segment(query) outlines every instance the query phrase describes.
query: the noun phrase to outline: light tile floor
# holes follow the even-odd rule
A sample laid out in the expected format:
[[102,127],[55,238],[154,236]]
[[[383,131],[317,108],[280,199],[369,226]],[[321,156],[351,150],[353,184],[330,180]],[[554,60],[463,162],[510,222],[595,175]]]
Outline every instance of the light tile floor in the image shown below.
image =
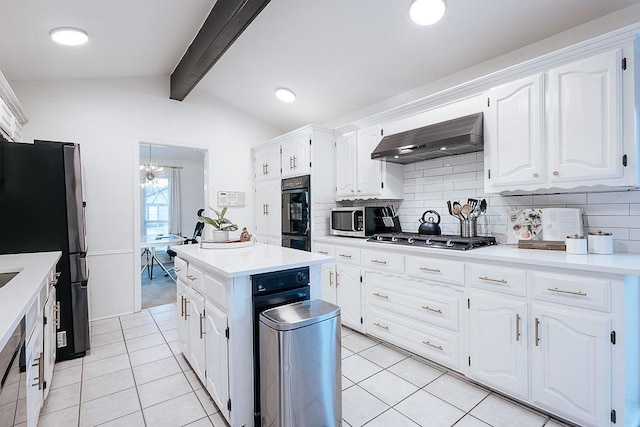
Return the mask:
[[[49,397],[41,413],[39,427],[60,426],[149,426],[227,426],[224,420],[178,349],[176,338],[176,304],[169,304],[142,310],[138,313],[92,322],[92,349],[84,358],[56,363]],[[485,427],[489,426],[556,427],[564,425],[559,423],[461,379],[436,366],[343,327],[342,332],[342,350],[343,426],[427,426]]]

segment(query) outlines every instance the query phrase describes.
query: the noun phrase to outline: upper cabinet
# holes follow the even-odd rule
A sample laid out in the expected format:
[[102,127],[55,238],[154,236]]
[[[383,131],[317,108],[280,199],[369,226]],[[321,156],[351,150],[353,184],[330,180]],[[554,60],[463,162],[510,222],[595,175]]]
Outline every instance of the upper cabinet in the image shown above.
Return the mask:
[[10,141],[17,141],[21,140],[22,134],[22,128],[27,120],[20,104],[11,88],[1,72],[0,73],[0,134]]
[[489,193],[508,191],[532,191],[555,188],[568,190],[599,186],[626,187],[637,185],[637,145],[635,140],[634,107],[634,54],[632,44],[550,69],[546,72],[499,86],[488,91],[485,132],[485,191]]
[[294,135],[290,138],[281,142],[281,162],[282,178],[309,174],[311,169],[311,155],[312,133],[310,129],[300,134]]
[[270,179],[279,178],[281,174],[280,169],[280,146],[276,144],[274,145],[265,146],[254,151],[254,176],[256,181],[262,181]]
[[382,131],[381,126],[377,125],[342,134],[336,138],[336,200],[377,199],[403,199],[403,165],[371,159],[371,154],[382,138]]

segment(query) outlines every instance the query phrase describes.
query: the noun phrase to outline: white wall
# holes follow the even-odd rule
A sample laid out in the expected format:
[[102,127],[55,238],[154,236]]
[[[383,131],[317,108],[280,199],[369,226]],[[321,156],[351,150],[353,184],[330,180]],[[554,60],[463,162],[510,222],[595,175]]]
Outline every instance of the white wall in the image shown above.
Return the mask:
[[[239,190],[251,195],[252,175],[250,148],[279,134],[277,130],[245,115],[216,99],[191,97],[185,102],[169,100],[169,77],[50,81],[13,81],[11,85],[24,108],[29,121],[24,129],[23,140],[44,139],[79,142],[81,147],[85,194],[90,273],[90,316],[94,319],[135,311],[134,302],[139,291],[139,222],[136,217],[139,213],[138,173],[139,143],[152,141],[161,144],[210,149],[206,165],[208,172],[206,192],[210,201],[215,201],[216,192],[222,190]],[[253,200],[249,196],[245,208],[229,209],[228,217],[242,226],[253,227]]]

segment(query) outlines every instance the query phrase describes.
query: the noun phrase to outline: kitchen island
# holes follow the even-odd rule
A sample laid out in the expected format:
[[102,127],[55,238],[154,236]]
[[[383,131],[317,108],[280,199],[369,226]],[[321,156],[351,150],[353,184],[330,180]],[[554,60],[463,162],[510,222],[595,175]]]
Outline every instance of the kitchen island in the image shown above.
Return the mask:
[[310,299],[320,298],[322,264],[333,262],[333,257],[271,245],[257,243],[249,246],[214,249],[203,249],[196,245],[184,245],[171,247],[177,254],[174,264],[177,278],[177,300],[180,316],[178,320],[178,342],[181,351],[229,424],[233,426],[250,426],[254,424],[253,331],[254,314],[251,276],[308,266],[309,273]]

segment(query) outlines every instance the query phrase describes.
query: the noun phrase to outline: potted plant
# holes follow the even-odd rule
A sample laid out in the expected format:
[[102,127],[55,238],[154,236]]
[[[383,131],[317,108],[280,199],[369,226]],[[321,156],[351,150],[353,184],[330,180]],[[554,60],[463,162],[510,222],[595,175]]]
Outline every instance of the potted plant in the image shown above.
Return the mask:
[[227,207],[224,207],[221,212],[211,208],[212,211],[216,214],[217,218],[213,218],[205,216],[200,216],[199,219],[206,224],[210,224],[214,227],[212,240],[215,242],[225,242],[229,240],[229,231],[235,231],[239,228],[237,225],[232,223],[229,219],[225,218],[225,215],[227,211]]

